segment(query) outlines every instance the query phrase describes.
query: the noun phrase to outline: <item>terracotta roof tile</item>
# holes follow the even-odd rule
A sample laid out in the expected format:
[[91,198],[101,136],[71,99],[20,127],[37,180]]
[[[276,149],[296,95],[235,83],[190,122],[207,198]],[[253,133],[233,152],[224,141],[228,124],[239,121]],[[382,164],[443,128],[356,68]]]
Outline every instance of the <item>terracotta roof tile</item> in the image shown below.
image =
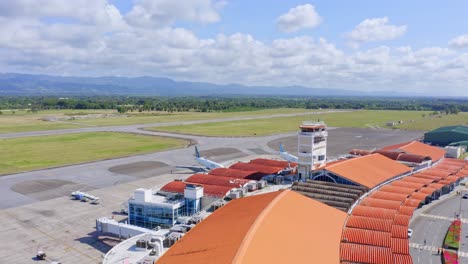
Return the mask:
[[429,185],[428,184],[428,188],[432,188],[440,190],[441,189],[445,186],[447,185],[443,184],[442,185],[439,181],[439,183],[433,183]]
[[413,262],[411,256],[407,254],[393,254],[394,259],[394,263],[397,264],[413,264]]
[[392,228],[391,235],[392,237],[401,238],[408,238],[408,228],[404,226],[397,225],[393,225]]
[[430,179],[414,177],[413,176],[409,176],[401,179],[401,181],[408,182],[412,182],[421,183],[425,185],[427,185],[435,181],[431,179]]
[[401,202],[399,201],[395,201],[366,197],[359,203],[359,205],[364,206],[369,206],[377,208],[381,208],[397,210],[401,206]]
[[398,201],[402,202],[406,200],[406,198],[410,195],[405,194],[401,194],[385,192],[377,190],[377,191],[372,192],[369,196],[372,198],[383,199],[389,200]]
[[422,171],[424,174],[431,175],[439,176],[443,178],[447,177],[452,173],[449,171],[437,169],[437,167],[433,167],[435,168],[432,168]]
[[395,145],[388,146],[381,149],[382,150],[391,150],[402,151],[409,154],[414,154],[424,156],[430,156],[433,162],[437,161],[443,158],[445,154],[445,152],[443,149],[425,144],[418,141],[413,141],[411,142],[403,143]]
[[362,156],[331,165],[325,167],[326,170],[359,184],[367,187],[372,188],[379,184],[397,176],[410,172],[411,168],[408,167],[379,154],[372,154],[370,155]]
[[421,189],[418,193],[422,193],[427,195],[431,195],[435,192],[439,190],[435,188],[433,188],[425,187]]
[[429,156],[418,155],[416,154],[403,153],[396,159],[399,161],[409,162],[418,163],[422,163],[422,162],[431,160],[431,157]]
[[365,245],[356,244],[348,243],[342,243],[341,248],[341,261],[348,261],[354,263],[370,263],[389,264],[393,264],[393,256],[392,252],[390,248]]
[[342,236],[342,241],[344,242],[361,244],[377,246],[386,247],[391,247],[391,233],[378,231],[361,229],[355,228],[344,228]]
[[[227,194],[232,188],[233,187],[217,186],[210,185],[196,184],[203,186],[204,190],[204,196],[215,197],[219,197],[221,198],[227,195]],[[185,185],[187,184],[181,181],[174,181],[168,183],[161,188],[162,191],[177,193],[183,194],[184,193]]]
[[[411,198],[406,199],[403,203],[404,206],[419,207],[420,203],[421,205],[421,201],[423,201],[426,197],[426,195],[423,199]],[[412,196],[413,197],[414,193]]]
[[381,219],[373,218],[358,216],[350,215],[346,223],[346,227],[351,227],[363,229],[373,230],[378,231],[391,232],[392,225],[393,221],[388,219]]
[[386,185],[379,188],[380,191],[395,193],[404,194],[408,195],[413,193],[415,191],[414,188],[408,188],[396,186],[390,185]]
[[[340,264],[340,244],[342,228],[347,214],[289,190],[288,191],[276,192],[236,199],[219,209],[191,230],[159,259],[158,264],[185,263],[197,264],[252,263],[309,263],[312,258],[321,263]],[[292,219],[296,223],[284,229],[284,224]],[[309,232],[302,232],[305,226],[315,235],[310,237]],[[315,217],[318,213],[328,217]],[[281,243],[278,243],[278,237],[282,238]]]
[[418,207],[416,206],[401,206],[398,210],[398,214],[402,214],[412,216],[414,212],[414,210]]
[[207,174],[218,176],[229,177],[233,178],[246,179],[256,179],[255,175],[259,172],[255,171],[248,171],[240,170],[225,168],[216,168],[212,170]]
[[395,218],[396,210],[387,209],[375,207],[365,206],[357,205],[359,206],[354,207],[351,214],[356,216],[360,216],[374,218],[387,219],[391,219]]
[[425,193],[421,192],[417,192],[413,194],[412,194],[410,198],[413,199],[415,199],[423,202],[430,194]]
[[441,176],[431,175],[423,173],[415,173],[417,174],[413,174],[412,177],[427,179],[433,180],[434,181],[438,181],[442,179],[443,177]]
[[256,164],[268,166],[273,167],[281,167],[283,168],[294,167],[298,165],[297,163],[293,162],[284,161],[267,159],[258,158],[250,161],[248,162],[251,164]]
[[461,170],[462,167],[461,166],[457,166],[449,165],[438,164],[438,165],[433,168],[435,168],[439,170],[442,170],[447,171],[454,174]]
[[[409,243],[408,238],[392,238],[392,247],[391,245],[392,251],[393,253],[400,254],[409,255]],[[407,228],[407,227],[408,226],[404,227]]]
[[233,178],[203,174],[199,173],[201,174],[195,174],[187,178],[185,181],[188,182],[200,184],[214,185],[219,186],[224,186],[228,187],[235,188],[241,187],[250,182],[250,180]]
[[399,151],[385,150],[376,150],[372,152],[374,153],[378,153],[389,158],[393,160],[397,160],[400,155],[404,153]]
[[459,180],[459,177],[457,176],[450,176],[445,179],[446,180],[447,180],[451,182],[455,182]]
[[399,180],[395,181],[394,181],[389,185],[393,186],[397,186],[407,188],[412,188],[413,190],[417,190],[423,187],[426,184],[421,183],[411,182]]
[[397,214],[393,222],[394,225],[399,225],[407,227],[409,226],[409,222],[411,218],[411,216],[401,214]]
[[263,173],[263,176],[271,174],[276,174],[285,168],[278,167],[274,167],[256,164],[252,164],[248,163],[239,162],[230,166],[231,169],[245,170],[250,171],[258,171],[259,173]]

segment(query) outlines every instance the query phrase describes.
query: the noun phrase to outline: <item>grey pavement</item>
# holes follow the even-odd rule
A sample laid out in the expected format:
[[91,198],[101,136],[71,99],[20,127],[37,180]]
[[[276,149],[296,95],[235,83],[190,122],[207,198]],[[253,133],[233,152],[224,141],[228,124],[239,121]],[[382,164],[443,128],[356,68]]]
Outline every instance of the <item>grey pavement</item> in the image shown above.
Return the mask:
[[[461,199],[461,196],[456,196],[454,190],[451,193],[444,195],[438,200],[415,211],[410,224],[409,228],[413,229],[413,235],[410,239],[410,253],[414,263],[429,264],[442,263],[440,255],[436,255],[436,249],[443,246],[443,241],[445,237],[446,233],[456,214],[460,209],[460,202],[461,202],[462,217],[465,210],[468,213],[468,200]],[[468,238],[462,237],[461,241],[462,245],[460,249],[463,252],[468,252]],[[463,224],[462,231],[467,228],[468,219],[463,218]],[[468,264],[468,258],[461,256],[459,263],[464,263]],[[458,186],[456,190],[463,190],[465,186]],[[426,245],[423,244],[426,239]]]
[[[32,195],[26,195],[16,192],[12,189],[16,185],[25,182],[35,180],[45,180],[58,179],[75,183],[85,189],[96,189],[136,180],[139,177],[114,173],[108,170],[116,166],[124,164],[129,164],[146,161],[156,161],[164,163],[170,166],[183,165],[197,165],[193,157],[194,152],[193,148],[178,149],[120,158],[99,161],[48,169],[34,171],[3,176],[0,177],[0,208],[7,208],[24,205],[41,200]],[[199,146],[200,150],[208,150],[220,148],[233,148],[238,150],[246,156],[259,154],[253,150],[259,149],[266,153],[273,153],[273,150],[267,146],[267,142],[281,136],[289,135],[291,133],[262,137],[222,138],[206,137],[172,134],[147,131],[140,131],[144,134],[176,137],[189,139],[196,142]],[[218,158],[214,160],[222,162],[230,159],[229,155]],[[64,191],[54,190],[59,191],[55,197],[61,196]],[[169,167],[164,173],[170,171]],[[50,197],[54,198],[54,194]]]
[[[116,220],[123,220],[127,217],[119,214],[122,204],[132,196],[135,189],[141,187],[158,187],[176,178],[182,178],[188,176],[183,174],[167,174],[90,191],[90,193],[101,198],[101,203],[96,205],[75,200],[71,200],[68,196],[52,199],[14,208],[0,210],[0,263],[13,263],[17,264],[28,263],[51,263],[51,261],[59,261],[63,263],[102,263],[102,254],[106,253],[110,248],[120,241],[116,238],[97,233],[95,229],[95,220],[101,217],[114,215]],[[48,256],[47,261],[37,262],[34,257],[39,249],[46,252]]]

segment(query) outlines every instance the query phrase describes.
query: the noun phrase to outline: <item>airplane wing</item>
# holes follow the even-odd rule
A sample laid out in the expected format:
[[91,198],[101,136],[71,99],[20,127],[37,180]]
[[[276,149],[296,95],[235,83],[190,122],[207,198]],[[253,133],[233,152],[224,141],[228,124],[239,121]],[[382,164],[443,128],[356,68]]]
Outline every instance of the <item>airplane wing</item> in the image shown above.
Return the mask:
[[178,165],[174,167],[177,167],[175,168],[188,169],[194,172],[205,172],[208,170],[204,167],[200,166],[188,166],[182,165]]

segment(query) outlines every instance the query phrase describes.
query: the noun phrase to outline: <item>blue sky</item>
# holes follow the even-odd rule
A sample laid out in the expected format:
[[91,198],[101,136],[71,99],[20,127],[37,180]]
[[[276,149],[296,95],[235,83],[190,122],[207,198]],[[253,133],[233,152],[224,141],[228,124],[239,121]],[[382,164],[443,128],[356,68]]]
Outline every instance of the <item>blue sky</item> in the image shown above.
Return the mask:
[[309,87],[375,91],[396,89],[434,95],[444,95],[448,91],[454,95],[468,96],[468,21],[466,14],[468,1],[407,1],[309,1],[183,0],[109,0],[43,1],[17,0],[13,1],[0,1],[0,21],[2,28],[0,35],[0,72],[44,73],[58,75],[95,76],[111,75],[128,76],[165,76],[173,79],[219,83],[240,83],[250,85],[301,85]]
[[[213,37],[220,33],[231,34],[238,32],[248,33],[263,41],[269,41],[278,38],[306,35],[318,38],[323,37],[335,43],[340,47],[347,48],[343,34],[352,30],[354,26],[367,18],[380,17],[389,17],[392,24],[401,25],[408,25],[408,32],[400,38],[386,43],[394,45],[410,45],[416,48],[421,48],[429,46],[447,46],[447,41],[459,35],[466,34],[468,22],[466,10],[468,10],[468,1],[451,1],[449,5],[444,1],[436,1],[432,0],[424,1],[403,1],[399,0],[391,1],[372,1],[368,0],[344,1],[275,1],[273,5],[271,1],[260,0],[254,1],[238,1],[231,1],[220,11],[222,19],[219,23],[211,24],[201,24],[179,23],[189,27],[202,37]],[[306,3],[310,3],[314,5],[318,13],[324,18],[322,24],[315,28],[302,30],[291,34],[282,33],[277,31],[275,26],[277,18],[291,8]],[[379,43],[368,46],[378,46]],[[128,9],[128,4],[124,9]]]

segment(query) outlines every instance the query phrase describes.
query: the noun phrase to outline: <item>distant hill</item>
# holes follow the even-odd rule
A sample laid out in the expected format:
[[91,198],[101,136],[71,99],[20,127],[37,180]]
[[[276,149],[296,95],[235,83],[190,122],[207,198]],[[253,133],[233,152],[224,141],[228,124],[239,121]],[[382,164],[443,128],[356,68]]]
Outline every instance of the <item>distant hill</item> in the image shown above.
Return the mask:
[[5,95],[27,96],[32,95],[146,95],[173,96],[208,95],[293,95],[322,96],[395,96],[395,94],[387,92],[370,93],[346,90],[317,88],[309,88],[301,86],[276,87],[272,86],[246,86],[238,84],[217,85],[209,83],[177,81],[168,78],[154,77],[136,77],[132,78],[126,77],[67,77],[43,75],[5,73],[0,75],[0,96]]

